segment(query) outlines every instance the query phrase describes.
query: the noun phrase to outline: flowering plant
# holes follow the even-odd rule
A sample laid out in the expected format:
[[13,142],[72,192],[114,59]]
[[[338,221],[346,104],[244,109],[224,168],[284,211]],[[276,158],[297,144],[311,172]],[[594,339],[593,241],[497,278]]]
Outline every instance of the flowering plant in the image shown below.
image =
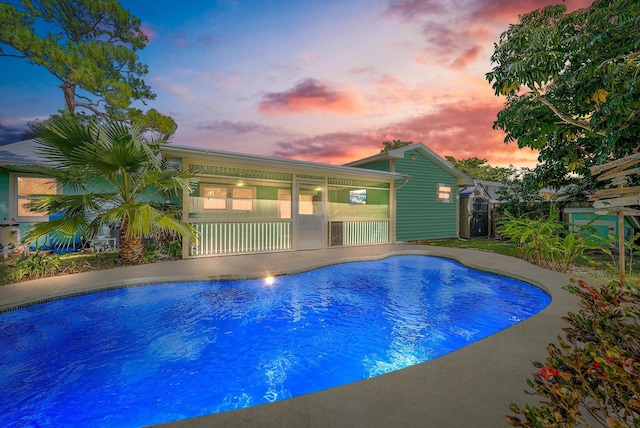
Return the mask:
[[595,288],[580,280],[564,289],[580,297],[580,310],[576,313],[571,312],[563,318],[570,326],[564,329],[564,337],[558,335],[558,344],[549,344],[547,361],[533,363],[538,370],[526,382],[533,390],[532,395],[543,397],[539,407],[527,405],[523,408],[511,403],[510,409],[516,415],[506,415],[506,421],[509,425],[519,427],[552,427],[603,426],[611,428],[628,427],[640,428],[640,294],[637,285],[621,285],[615,282]]

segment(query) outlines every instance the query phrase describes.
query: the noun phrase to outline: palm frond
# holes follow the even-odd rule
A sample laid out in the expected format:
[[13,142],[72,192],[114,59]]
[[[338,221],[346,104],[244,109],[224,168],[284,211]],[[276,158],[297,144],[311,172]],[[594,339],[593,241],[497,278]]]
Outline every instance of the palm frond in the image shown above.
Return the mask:
[[69,245],[83,235],[88,240],[95,234],[96,230],[93,224],[86,222],[81,216],[72,216],[35,224],[30,227],[28,232],[25,237],[26,242],[38,242],[40,238],[45,237],[54,240],[64,246]]
[[194,227],[180,219],[180,212],[158,202],[157,195],[163,197],[170,192],[178,192],[193,185],[193,173],[188,171],[170,171],[160,155],[160,146],[166,142],[166,138],[149,143],[144,137],[142,127],[112,121],[103,123],[88,121],[65,115],[57,117],[34,127],[34,134],[40,146],[40,154],[55,166],[42,169],[58,183],[76,194],[52,195],[36,195],[28,206],[38,212],[59,214],[62,218],[39,224],[33,227],[30,236],[36,238],[51,234],[69,242],[80,232],[90,237],[102,226],[120,225],[127,238],[136,238],[148,236],[153,232],[178,233],[186,240],[197,240]]
[[114,207],[100,216],[100,222],[112,224],[122,224],[125,219],[128,219],[127,226],[125,233],[128,238],[142,237],[158,231],[179,233],[185,240],[194,241],[196,238],[195,228],[191,225],[179,219],[171,212],[165,212],[148,203],[141,202],[133,204],[124,204]]
[[59,213],[64,216],[87,216],[91,213],[97,213],[103,210],[104,206],[111,201],[116,195],[112,193],[102,193],[98,194],[92,193],[86,194],[67,195],[53,194],[47,194],[33,195],[31,200],[27,205],[28,208],[39,213]]
[[[128,125],[116,122],[111,122],[101,129],[99,141],[107,146],[111,147],[114,153],[121,153],[113,157],[123,159],[136,159],[141,166],[143,164],[154,169],[160,169],[160,161],[158,157],[159,151],[159,146],[154,143],[150,143],[145,140],[141,126],[137,124]],[[129,172],[136,171],[138,167],[135,162],[128,163],[124,162],[123,167]]]
[[165,213],[157,219],[157,231],[173,233],[177,233],[181,236],[188,242],[197,243],[198,239],[198,235],[194,225],[183,221],[169,213]]
[[94,140],[95,128],[91,122],[86,123],[75,119],[70,116],[62,115],[64,116],[53,116],[47,121],[33,125],[32,130],[34,136],[34,140],[39,144],[38,153],[49,161],[60,167],[66,167],[70,166],[70,162],[69,155],[73,152],[75,148]]
[[195,173],[191,171],[178,171],[178,172],[166,170],[148,170],[140,176],[136,184],[135,192],[149,192],[151,191],[160,193],[164,195],[169,192],[179,192],[186,188],[191,191],[196,182]]

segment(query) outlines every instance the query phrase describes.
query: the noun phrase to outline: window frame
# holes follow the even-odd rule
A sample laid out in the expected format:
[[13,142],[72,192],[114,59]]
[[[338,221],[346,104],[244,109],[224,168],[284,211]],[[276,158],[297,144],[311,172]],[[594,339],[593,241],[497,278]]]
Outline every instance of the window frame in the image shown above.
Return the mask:
[[[253,186],[238,186],[219,184],[205,184],[201,186],[201,194],[205,201],[203,209],[207,211],[228,212],[255,212],[256,208],[256,203],[257,187]],[[224,189],[225,197],[226,198],[205,196],[208,189]],[[235,190],[247,190],[251,191],[251,198],[240,198],[234,197]],[[213,200],[214,206],[216,201],[224,200],[224,207],[220,206],[206,207],[207,200]],[[241,202],[245,203],[249,201],[251,205],[251,209],[237,208],[235,204]]]
[[[251,212],[255,212],[256,208],[256,200],[257,188],[253,186],[235,186],[231,188],[231,198],[228,199],[231,201],[231,211]],[[251,191],[251,198],[238,198],[233,195],[236,190],[244,190]],[[235,206],[236,202],[247,203],[245,202],[249,201],[251,205],[251,209],[237,208]]]
[[21,201],[34,199],[28,194],[19,194],[19,178],[31,178],[42,179],[55,182],[55,193],[50,194],[61,194],[61,186],[56,182],[55,178],[43,175],[27,173],[10,173],[10,201],[11,205],[10,210],[12,217],[15,221],[30,223],[48,221],[49,219],[49,215],[42,215],[35,213],[37,215],[19,215],[20,206],[26,203]]
[[[453,185],[446,183],[437,183],[436,196],[437,202],[442,203],[449,203],[453,202]],[[448,197],[444,197],[442,196],[448,194]]]
[[[204,210],[217,211],[224,211],[228,209],[228,186],[212,184],[210,185],[203,185],[201,188],[202,197],[204,198],[203,207]],[[218,197],[214,197],[206,196],[206,192],[210,189],[224,189],[225,198]],[[224,207],[216,207],[216,202],[218,202],[221,201],[224,203]],[[207,207],[207,202],[211,201],[213,205],[211,207]]]

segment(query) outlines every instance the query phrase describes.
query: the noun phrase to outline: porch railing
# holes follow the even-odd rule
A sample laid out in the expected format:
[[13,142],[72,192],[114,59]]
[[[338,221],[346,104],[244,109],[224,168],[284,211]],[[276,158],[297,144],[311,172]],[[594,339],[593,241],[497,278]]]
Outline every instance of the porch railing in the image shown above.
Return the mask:
[[389,221],[343,221],[343,246],[353,245],[381,244],[389,242]]
[[274,251],[287,250],[291,249],[291,221],[267,221],[263,222],[226,222],[204,223],[194,223],[199,239],[197,244],[191,246],[191,256],[199,256],[225,254],[233,254]]

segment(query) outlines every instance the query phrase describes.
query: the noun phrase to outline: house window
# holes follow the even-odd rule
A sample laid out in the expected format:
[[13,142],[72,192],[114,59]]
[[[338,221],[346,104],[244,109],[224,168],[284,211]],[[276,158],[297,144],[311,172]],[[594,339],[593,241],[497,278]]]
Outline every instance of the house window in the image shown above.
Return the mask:
[[256,191],[255,187],[234,187],[212,186],[202,186],[202,195],[204,199],[203,208],[207,210],[222,210],[245,211],[253,211]]
[[202,191],[204,199],[204,209],[217,210],[225,210],[227,207],[227,188],[225,187],[203,186]]
[[437,198],[438,202],[452,202],[452,186],[449,184],[445,184],[439,183],[437,189]]
[[33,199],[32,195],[41,194],[57,194],[58,190],[57,185],[55,180],[51,178],[32,176],[15,175],[14,185],[15,203],[14,215],[17,221],[47,221],[47,216],[29,209],[26,205]]
[[232,190],[232,195],[231,206],[232,210],[239,211],[254,211],[255,188],[251,187],[234,187]]

